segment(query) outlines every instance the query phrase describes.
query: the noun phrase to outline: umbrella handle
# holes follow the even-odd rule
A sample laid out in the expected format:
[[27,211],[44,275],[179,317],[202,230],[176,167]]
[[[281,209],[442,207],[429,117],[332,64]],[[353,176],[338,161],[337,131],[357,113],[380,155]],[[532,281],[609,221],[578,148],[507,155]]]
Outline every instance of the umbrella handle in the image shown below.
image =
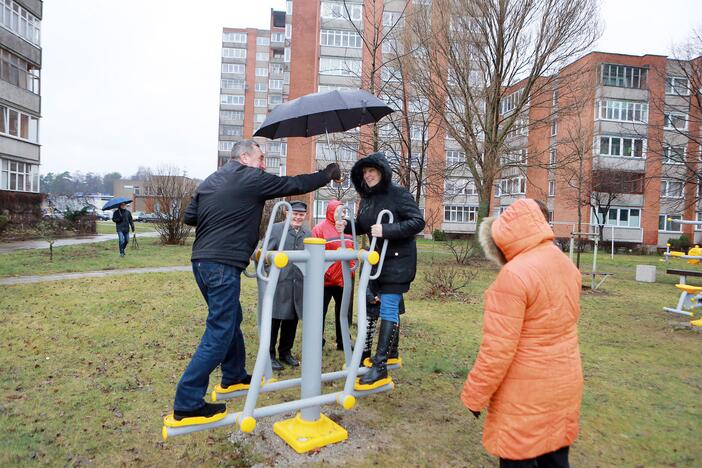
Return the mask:
[[[388,243],[388,239],[383,239],[383,244],[381,249],[380,258],[376,272],[369,277],[370,280],[374,280],[379,277],[382,269],[387,248]],[[390,224],[394,222],[394,217],[391,211],[384,209],[378,215],[376,222],[376,224],[382,224],[382,219],[386,213],[388,217],[388,221]],[[369,250],[371,252],[375,250],[377,238],[373,236]]]
[[278,250],[284,249],[285,241],[292,217],[292,208],[289,202],[283,200],[276,203],[273,207],[262,246],[261,251],[261,257],[258,263],[256,271],[259,279],[266,282],[269,280],[268,275],[265,274],[264,269],[265,260],[268,253],[268,245],[269,243],[273,225],[279,208],[284,206],[287,212],[280,241],[278,245]]

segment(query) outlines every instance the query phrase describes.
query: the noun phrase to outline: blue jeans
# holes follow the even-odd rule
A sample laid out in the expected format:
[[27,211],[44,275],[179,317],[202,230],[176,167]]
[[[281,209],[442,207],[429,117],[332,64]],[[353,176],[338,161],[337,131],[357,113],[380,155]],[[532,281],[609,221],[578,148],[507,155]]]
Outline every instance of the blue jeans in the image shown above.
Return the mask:
[[222,381],[228,385],[242,381],[247,375],[245,368],[245,348],[243,335],[240,329],[242,318],[242,309],[239,301],[240,293],[240,277],[242,269],[228,265],[210,261],[193,261],[192,266],[196,282],[208,306],[208,314],[205,331],[191,360],[177,386],[174,404],[174,411],[194,411],[204,406],[204,397],[206,393],[211,372],[221,363]]
[[120,254],[125,253],[125,249],[129,241],[129,232],[128,230],[126,231],[117,231],[119,244],[119,250]]
[[384,294],[380,293],[380,310],[379,314],[381,319],[395,323],[399,323],[399,306],[402,299],[402,294]]

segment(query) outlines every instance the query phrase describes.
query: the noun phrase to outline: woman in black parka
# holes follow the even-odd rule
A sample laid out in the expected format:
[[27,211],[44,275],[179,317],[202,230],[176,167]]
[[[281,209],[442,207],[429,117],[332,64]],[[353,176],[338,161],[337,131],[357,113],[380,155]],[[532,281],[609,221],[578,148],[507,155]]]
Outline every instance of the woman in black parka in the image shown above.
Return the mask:
[[[408,191],[392,182],[392,171],[383,153],[373,153],[355,163],[351,172],[351,180],[361,200],[356,220],[356,233],[379,237],[376,248],[380,252],[384,238],[388,240],[388,246],[381,274],[375,283],[380,296],[380,326],[379,339],[371,370],[361,378],[361,383],[367,385],[387,377],[387,362],[389,349],[399,331],[399,306],[402,299],[402,294],[408,291],[416,273],[417,254],[415,236],[424,230],[425,223],[416,202]],[[391,211],[395,221],[390,224],[376,224],[378,214],[385,209]],[[345,232],[351,232],[348,226]]]

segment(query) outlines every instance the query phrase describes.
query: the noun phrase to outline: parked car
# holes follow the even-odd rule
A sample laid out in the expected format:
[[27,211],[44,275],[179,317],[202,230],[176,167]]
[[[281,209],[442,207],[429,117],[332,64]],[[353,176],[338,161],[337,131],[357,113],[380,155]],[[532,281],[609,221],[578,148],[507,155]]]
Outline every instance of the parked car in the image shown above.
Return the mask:
[[140,221],[144,220],[141,218],[144,216],[144,212],[140,211],[136,211],[132,212],[132,217],[133,221],[138,222],[136,221]]
[[62,212],[58,210],[54,209],[43,209],[42,212],[42,218],[45,219],[64,219],[64,216]]
[[141,216],[141,221],[144,222],[156,222],[159,220],[159,216],[155,213],[145,213],[145,214]]

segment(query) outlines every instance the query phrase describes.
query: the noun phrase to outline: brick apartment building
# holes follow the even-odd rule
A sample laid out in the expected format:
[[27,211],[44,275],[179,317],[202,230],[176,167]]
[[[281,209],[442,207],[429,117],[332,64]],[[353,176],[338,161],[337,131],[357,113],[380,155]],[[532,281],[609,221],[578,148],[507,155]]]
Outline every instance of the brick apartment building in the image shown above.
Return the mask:
[[39,121],[41,114],[40,76],[42,51],[40,37],[43,2],[39,0],[0,0],[0,214],[9,214],[10,218],[19,221],[29,221],[39,216],[41,201],[39,182],[40,149],[39,140]]
[[[695,138],[686,138],[687,132],[700,136],[700,109],[690,104],[696,90],[691,90],[685,71],[689,64],[654,55],[635,56],[593,52],[565,67],[558,87],[547,96],[533,97],[510,136],[491,204],[496,215],[519,197],[531,197],[546,201],[557,236],[568,238],[577,220],[577,191],[572,182],[574,134],[587,139],[578,169],[586,196],[597,199],[600,213],[585,205],[581,210],[583,231],[597,232],[602,223],[604,239],[628,245],[664,246],[668,239],[685,234],[702,242],[702,230],[667,219],[702,219],[702,207],[696,204],[698,185],[689,181],[689,162],[701,156]],[[294,1],[287,1],[286,12],[271,11],[271,30],[224,28],[218,163],[225,161],[234,141],[251,136],[274,105],[316,91],[368,87],[362,78],[368,75],[371,59],[359,31],[369,32],[373,25],[364,24],[364,8],[378,8],[378,2],[351,1]],[[459,145],[440,128],[433,129],[435,135],[422,150],[428,154],[426,164],[457,168],[443,174],[442,190],[426,192],[421,198],[420,206],[425,213],[440,213],[433,227],[451,233],[475,233],[479,200],[470,176],[460,163],[466,159]],[[333,157],[325,138],[293,138],[286,142],[262,140],[269,172],[292,175],[311,171],[337,160],[345,171],[370,148],[359,147],[360,138],[349,131],[345,142]],[[333,185],[305,197],[316,220],[323,216],[328,198],[337,197],[351,204],[356,197],[347,179],[341,186]],[[390,27],[406,10],[406,0],[386,0],[383,4],[382,27]],[[520,90],[518,83],[502,104],[502,113],[508,115]],[[573,113],[572,92],[566,92],[569,79],[576,81],[580,108]],[[381,82],[397,81],[387,66],[380,76]],[[384,47],[377,52],[381,59],[394,52]],[[414,127],[410,143],[415,146]],[[410,9],[423,3],[413,1]]]

